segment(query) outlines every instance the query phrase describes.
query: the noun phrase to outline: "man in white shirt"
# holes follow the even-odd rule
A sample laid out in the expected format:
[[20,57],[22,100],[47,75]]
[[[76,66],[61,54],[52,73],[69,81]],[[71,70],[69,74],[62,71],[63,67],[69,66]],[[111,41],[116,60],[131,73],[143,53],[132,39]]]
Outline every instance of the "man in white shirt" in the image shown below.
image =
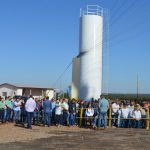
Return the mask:
[[117,122],[119,108],[118,99],[116,102],[112,103],[112,126],[113,126],[117,127],[118,125],[117,126],[118,120]]
[[36,107],[36,103],[34,99],[32,98],[32,94],[29,99],[27,101],[25,105],[25,107],[27,114],[27,123],[28,123],[27,127],[28,129],[32,129],[32,120],[34,111]]
[[133,128],[134,126],[133,114],[134,110],[134,102],[131,102],[129,106],[128,104],[129,113],[128,116],[129,120],[128,121],[128,126],[129,128]]
[[69,107],[68,103],[68,99],[63,99],[62,107],[63,109],[63,125],[67,126],[68,124],[68,116],[69,118],[68,113]]
[[137,104],[134,110],[133,114],[133,118],[135,118],[135,128],[140,128],[140,124],[141,114],[140,108],[137,108],[140,106]]

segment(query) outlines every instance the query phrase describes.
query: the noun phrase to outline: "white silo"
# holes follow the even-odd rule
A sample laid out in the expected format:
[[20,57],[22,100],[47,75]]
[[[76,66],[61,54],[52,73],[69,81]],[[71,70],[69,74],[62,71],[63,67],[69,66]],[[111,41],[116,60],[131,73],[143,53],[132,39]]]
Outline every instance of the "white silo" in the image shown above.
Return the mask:
[[101,7],[93,5],[88,5],[86,10],[81,10],[80,15],[80,43],[79,48],[80,66],[80,70],[79,75],[80,73],[79,84],[79,98],[86,100],[90,100],[91,98],[98,99],[101,93],[102,83],[102,56],[103,28],[103,10]]

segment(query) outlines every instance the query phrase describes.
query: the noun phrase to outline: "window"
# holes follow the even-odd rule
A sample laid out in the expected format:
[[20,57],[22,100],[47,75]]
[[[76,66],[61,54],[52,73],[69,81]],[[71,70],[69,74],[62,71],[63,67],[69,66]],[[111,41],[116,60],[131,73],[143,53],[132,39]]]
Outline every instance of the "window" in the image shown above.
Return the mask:
[[2,96],[7,97],[7,92],[2,92]]

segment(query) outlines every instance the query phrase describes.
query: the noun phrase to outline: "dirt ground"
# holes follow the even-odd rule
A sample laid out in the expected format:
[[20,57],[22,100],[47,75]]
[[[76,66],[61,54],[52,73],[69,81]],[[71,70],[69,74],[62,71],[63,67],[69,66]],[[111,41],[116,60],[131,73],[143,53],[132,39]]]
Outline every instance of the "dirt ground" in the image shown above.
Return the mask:
[[15,124],[6,124],[4,125],[0,125],[0,150],[36,150],[80,150],[134,150],[149,150],[150,148],[150,130],[140,129],[127,129],[111,128],[104,130],[98,130],[84,129],[76,127],[59,127],[61,128],[53,127],[47,127],[33,126],[33,129],[26,129],[21,127],[15,126],[13,125]]

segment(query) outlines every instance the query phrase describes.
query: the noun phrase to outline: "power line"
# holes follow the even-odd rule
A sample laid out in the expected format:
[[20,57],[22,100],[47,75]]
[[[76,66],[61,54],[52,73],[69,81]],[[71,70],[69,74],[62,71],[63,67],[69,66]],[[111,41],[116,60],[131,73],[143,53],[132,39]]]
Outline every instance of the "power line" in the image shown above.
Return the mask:
[[[115,16],[118,14],[119,10],[120,10],[128,3],[126,1],[122,1],[122,2],[118,9],[117,9],[113,11],[111,9],[112,13],[111,18],[115,18],[113,17]],[[116,0],[115,5],[118,3],[119,4],[118,0]]]
[[[132,29],[133,32],[133,28],[135,32],[135,29],[139,27],[139,25],[143,25],[143,21],[142,23],[141,20],[138,20],[138,22],[134,22],[134,24],[128,24],[124,27],[128,27]],[[133,13],[137,13],[136,10],[139,9],[140,6],[141,8],[145,3],[147,1],[142,1],[142,2],[138,4],[140,4],[139,7],[138,7],[135,8],[133,12],[133,8],[132,10],[132,14],[129,15],[128,18],[133,15],[135,14]],[[112,32],[110,32],[110,34],[113,33],[111,36],[114,36],[118,38],[119,36],[118,35],[122,36],[123,35],[119,32],[115,32],[115,34]],[[147,14],[149,18],[149,14],[147,12],[146,15],[145,14],[142,18],[142,21],[145,17],[145,20],[147,16],[146,16]],[[126,34],[129,34],[131,32],[126,32]],[[145,10],[146,12],[146,9]],[[112,31],[113,31],[113,30],[112,29]],[[129,31],[129,30],[128,29],[128,31]]]
[[65,72],[69,69],[72,64],[72,60],[67,66],[65,69],[60,75],[54,83],[53,85],[55,86],[57,82],[61,79]]
[[115,2],[113,2],[111,8],[110,6],[110,11],[114,10],[115,6],[117,6],[118,0],[115,0]]
[[134,8],[134,5],[139,1],[137,0],[133,1],[126,9],[124,9],[120,15],[114,19],[110,25],[111,26],[115,23],[125,14],[128,14],[126,12],[130,10],[133,6]]

